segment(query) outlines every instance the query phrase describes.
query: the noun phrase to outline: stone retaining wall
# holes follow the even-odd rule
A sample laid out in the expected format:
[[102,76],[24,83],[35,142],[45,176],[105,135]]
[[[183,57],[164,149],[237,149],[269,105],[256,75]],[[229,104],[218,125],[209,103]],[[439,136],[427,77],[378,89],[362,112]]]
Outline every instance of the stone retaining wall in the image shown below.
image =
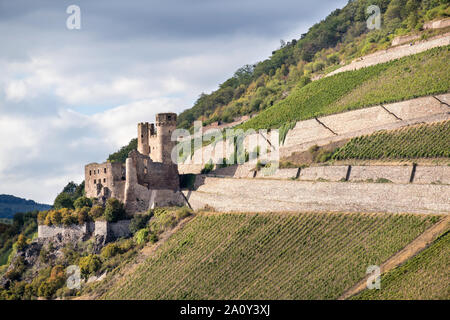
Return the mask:
[[256,178],[260,178],[265,179],[269,178],[270,179],[296,179],[300,169],[298,168],[288,168],[286,169],[278,169],[272,174],[267,174],[266,172],[262,171],[258,171],[255,177]]
[[324,180],[329,181],[338,181],[345,180],[348,168],[348,166],[318,166],[312,167],[302,168],[300,172],[299,180],[308,181]]
[[411,175],[412,170],[412,166],[352,166],[350,172],[349,181],[356,182],[365,181],[369,180],[375,182],[379,179],[386,179],[392,182],[397,183],[402,183],[404,184],[409,183]]
[[414,177],[414,183],[424,184],[435,183],[450,184],[450,166],[417,166],[416,171]]
[[201,209],[207,206],[221,212],[280,212],[289,211],[362,212],[423,213],[450,213],[450,204],[448,200],[450,196],[450,186],[444,185],[401,184],[379,183],[325,182],[314,182],[282,180],[254,179],[239,179],[204,177],[203,184],[195,191],[185,193],[191,206],[194,210]]

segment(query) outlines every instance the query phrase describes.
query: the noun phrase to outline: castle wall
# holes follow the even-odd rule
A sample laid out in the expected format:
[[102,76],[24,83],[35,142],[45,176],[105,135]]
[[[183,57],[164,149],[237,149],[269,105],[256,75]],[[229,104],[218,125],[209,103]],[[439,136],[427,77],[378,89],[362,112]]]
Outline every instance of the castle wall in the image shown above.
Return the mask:
[[38,238],[49,238],[54,237],[58,235],[68,238],[82,240],[86,239],[92,232],[94,228],[94,223],[86,223],[82,225],[73,225],[69,227],[57,226],[38,225]]
[[95,221],[95,229],[94,236],[103,236],[107,243],[108,242],[113,241],[119,238],[124,238],[130,236],[131,234],[129,227],[131,220],[121,220],[114,223],[109,222],[105,221]]
[[55,237],[59,235],[63,237],[74,241],[85,240],[92,236],[103,236],[107,243],[122,237],[127,237],[131,235],[129,228],[130,220],[121,220],[114,223],[105,221],[100,221],[90,222],[80,225],[72,225],[67,227],[59,226],[54,226],[38,225],[38,238],[42,239]]
[[[96,163],[92,163],[85,166],[85,191],[87,197],[93,197],[97,198],[103,195],[109,197],[113,196],[123,201],[123,188],[125,176],[125,169],[122,163],[116,163],[106,162],[101,164]],[[104,188],[107,188],[105,193]]]

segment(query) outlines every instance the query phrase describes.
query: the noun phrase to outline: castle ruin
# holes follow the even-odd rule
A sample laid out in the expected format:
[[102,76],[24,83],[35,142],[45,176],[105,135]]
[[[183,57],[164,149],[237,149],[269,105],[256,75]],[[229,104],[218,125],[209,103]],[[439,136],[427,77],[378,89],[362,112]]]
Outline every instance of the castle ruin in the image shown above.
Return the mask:
[[142,212],[158,206],[185,205],[185,199],[179,188],[179,176],[177,164],[172,162],[171,153],[176,142],[171,140],[171,134],[176,128],[176,121],[177,117],[175,113],[161,113],[156,115],[156,123],[138,123],[138,149],[130,152],[125,163],[114,162],[92,163],[85,166],[85,189],[87,197],[97,198],[103,202],[112,197],[116,198],[123,202],[128,213]]

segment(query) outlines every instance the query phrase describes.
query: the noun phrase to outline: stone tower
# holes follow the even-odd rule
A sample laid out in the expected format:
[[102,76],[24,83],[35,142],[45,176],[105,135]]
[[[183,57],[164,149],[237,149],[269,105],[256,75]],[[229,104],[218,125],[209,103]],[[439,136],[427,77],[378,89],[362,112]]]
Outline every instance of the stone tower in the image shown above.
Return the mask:
[[171,141],[171,136],[176,127],[176,123],[177,115],[174,113],[161,113],[156,115],[156,123],[154,124],[146,122],[146,123],[138,123],[138,146],[137,150],[142,154],[150,157],[155,162],[161,162],[167,164],[172,164],[171,153],[176,144],[176,141]]
[[138,146],[137,148],[140,153],[144,155],[149,155],[150,150],[149,147],[149,123],[147,122],[145,123],[138,123]]
[[161,113],[156,115],[156,121],[155,125],[156,127],[156,144],[157,148],[155,148],[156,152],[152,155],[153,151],[152,149],[150,155],[153,161],[160,162],[168,164],[172,164],[171,154],[173,149],[176,145],[176,141],[171,141],[171,137],[173,132],[176,128],[176,124],[177,116],[175,113]]

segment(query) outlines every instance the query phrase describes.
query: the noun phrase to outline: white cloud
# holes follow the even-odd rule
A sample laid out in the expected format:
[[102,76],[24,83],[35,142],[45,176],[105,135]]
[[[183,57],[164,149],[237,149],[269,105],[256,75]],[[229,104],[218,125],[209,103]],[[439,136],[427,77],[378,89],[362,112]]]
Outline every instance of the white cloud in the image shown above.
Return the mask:
[[[211,1],[193,4],[182,1],[164,1],[147,5],[137,1],[87,1],[81,4],[83,27],[78,32],[65,29],[66,9],[50,1],[38,0],[34,1],[14,0],[0,10],[0,37],[4,45],[0,53],[0,192],[50,203],[68,181],[81,182],[85,163],[105,161],[107,156],[136,136],[136,123],[144,121],[153,121],[156,112],[179,112],[192,105],[201,92],[210,92],[243,65],[265,59],[279,44],[279,39],[288,37],[296,38],[307,29],[298,25],[309,26],[337,6],[345,4],[347,0],[329,1],[305,5],[306,1],[283,0],[276,4],[272,1]],[[292,36],[292,30],[298,29],[298,33]]]
[[13,81],[8,84],[5,90],[6,98],[6,99],[14,101],[19,101],[23,99],[26,96],[27,90],[25,83],[21,80],[17,81]]

